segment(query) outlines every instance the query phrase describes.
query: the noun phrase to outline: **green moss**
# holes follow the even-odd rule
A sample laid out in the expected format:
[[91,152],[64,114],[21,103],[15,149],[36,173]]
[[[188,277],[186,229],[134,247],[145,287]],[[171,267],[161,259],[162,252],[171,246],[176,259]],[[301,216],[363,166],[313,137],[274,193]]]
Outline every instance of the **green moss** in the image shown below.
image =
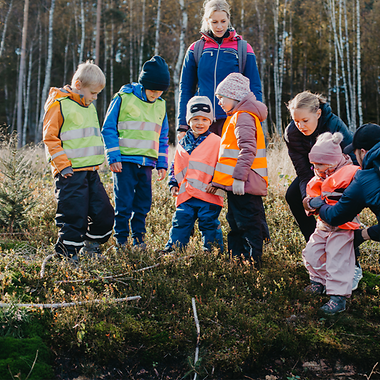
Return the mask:
[[44,380],[53,378],[53,371],[50,364],[51,360],[51,356],[47,347],[39,337],[22,339],[18,339],[10,337],[3,338],[0,338],[0,378],[5,380],[8,379],[12,379],[12,374],[20,379],[25,379],[31,371],[29,378],[31,380]]

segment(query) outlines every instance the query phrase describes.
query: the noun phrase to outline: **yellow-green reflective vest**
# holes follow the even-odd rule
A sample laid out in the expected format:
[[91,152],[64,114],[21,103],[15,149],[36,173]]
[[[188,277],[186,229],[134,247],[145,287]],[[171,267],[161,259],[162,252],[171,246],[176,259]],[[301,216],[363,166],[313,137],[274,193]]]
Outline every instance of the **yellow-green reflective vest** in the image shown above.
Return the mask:
[[121,103],[118,121],[119,144],[121,155],[134,155],[151,157],[157,160],[159,148],[159,139],[163,122],[166,114],[166,104],[164,100],[158,99],[153,103],[146,102],[140,99],[132,93],[125,93],[121,92],[118,94],[121,98]]
[[57,99],[60,103],[62,115],[64,121],[60,131],[60,137],[64,151],[71,162],[73,168],[81,168],[100,165],[104,162],[104,147],[100,131],[100,127],[96,109],[92,103],[88,107],[82,106],[68,97]]

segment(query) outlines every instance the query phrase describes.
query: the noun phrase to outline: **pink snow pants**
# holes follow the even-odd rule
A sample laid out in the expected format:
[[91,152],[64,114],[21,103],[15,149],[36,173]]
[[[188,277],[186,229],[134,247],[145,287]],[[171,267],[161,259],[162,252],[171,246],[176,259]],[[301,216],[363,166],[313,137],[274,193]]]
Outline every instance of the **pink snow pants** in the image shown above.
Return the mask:
[[352,292],[352,285],[355,267],[355,256],[353,244],[354,233],[353,230],[336,229],[335,231],[328,231],[322,230],[317,228],[311,236],[305,248],[302,253],[304,264],[309,272],[310,280],[320,283],[326,286],[326,294],[331,295],[337,295],[349,297]]

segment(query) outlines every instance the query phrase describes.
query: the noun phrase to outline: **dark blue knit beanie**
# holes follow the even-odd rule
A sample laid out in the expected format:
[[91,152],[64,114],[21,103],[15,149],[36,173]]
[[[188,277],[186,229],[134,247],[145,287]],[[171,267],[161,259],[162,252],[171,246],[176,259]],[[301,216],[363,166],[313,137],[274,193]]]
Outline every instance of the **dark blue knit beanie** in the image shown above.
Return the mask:
[[159,56],[154,56],[149,60],[145,62],[139,76],[139,83],[146,89],[151,90],[166,91],[170,84],[170,76],[168,66],[163,58]]

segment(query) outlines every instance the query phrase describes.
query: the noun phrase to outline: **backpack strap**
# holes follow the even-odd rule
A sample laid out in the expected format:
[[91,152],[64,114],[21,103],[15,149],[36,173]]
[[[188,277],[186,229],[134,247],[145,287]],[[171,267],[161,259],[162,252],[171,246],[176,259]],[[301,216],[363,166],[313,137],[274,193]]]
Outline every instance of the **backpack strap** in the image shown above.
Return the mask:
[[242,39],[237,40],[238,55],[239,69],[239,73],[243,73],[245,68],[247,57],[247,41]]
[[[243,74],[245,67],[247,59],[247,41],[242,39],[238,39],[237,44],[238,56],[239,68],[239,72]],[[201,39],[195,42],[194,47],[193,53],[196,66],[198,66],[205,44],[205,41],[202,37]]]
[[195,45],[194,46],[194,52],[193,50],[194,55],[194,59],[195,61],[197,67],[204,48],[205,42],[205,41],[202,37],[200,40],[196,41]]

